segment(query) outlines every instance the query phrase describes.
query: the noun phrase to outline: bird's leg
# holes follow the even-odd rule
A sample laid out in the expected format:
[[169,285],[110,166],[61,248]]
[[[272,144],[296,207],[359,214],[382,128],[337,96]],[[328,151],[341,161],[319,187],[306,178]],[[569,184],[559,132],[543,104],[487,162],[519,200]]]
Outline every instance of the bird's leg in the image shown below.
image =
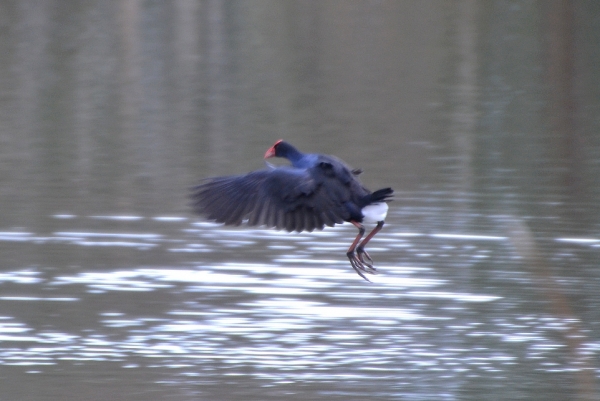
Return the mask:
[[[379,221],[376,226],[358,246],[356,249],[357,254],[359,259],[363,265],[368,267],[369,269],[376,270],[373,264],[373,260],[370,256],[368,252],[364,249],[370,240],[380,231],[384,224],[384,221]],[[366,257],[367,261],[364,261]]]
[[[357,273],[360,276],[367,281],[369,281],[362,272],[373,274],[375,270],[367,262],[367,264],[362,260],[363,258],[356,255],[355,250],[365,232],[365,230],[362,224],[355,221],[351,221],[352,224],[356,226],[359,230],[358,234],[348,250],[347,253],[350,263],[353,268]],[[369,236],[373,236],[370,233]]]

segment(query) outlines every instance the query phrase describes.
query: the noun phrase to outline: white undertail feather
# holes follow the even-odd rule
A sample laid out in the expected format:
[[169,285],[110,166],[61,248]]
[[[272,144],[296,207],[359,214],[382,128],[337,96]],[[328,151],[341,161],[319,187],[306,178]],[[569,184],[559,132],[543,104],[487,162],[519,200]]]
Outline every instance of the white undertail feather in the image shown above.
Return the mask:
[[362,209],[362,213],[364,217],[362,222],[367,222],[371,223],[375,222],[384,221],[387,215],[388,208],[388,204],[384,202],[374,203],[366,206]]

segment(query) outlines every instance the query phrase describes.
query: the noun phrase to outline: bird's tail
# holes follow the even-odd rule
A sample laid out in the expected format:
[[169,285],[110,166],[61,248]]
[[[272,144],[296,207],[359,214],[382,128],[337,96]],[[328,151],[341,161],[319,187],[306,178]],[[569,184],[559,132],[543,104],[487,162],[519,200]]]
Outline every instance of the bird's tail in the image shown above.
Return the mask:
[[370,202],[368,203],[384,202],[389,201],[393,195],[393,189],[388,187],[388,188],[379,189],[368,196],[370,196]]

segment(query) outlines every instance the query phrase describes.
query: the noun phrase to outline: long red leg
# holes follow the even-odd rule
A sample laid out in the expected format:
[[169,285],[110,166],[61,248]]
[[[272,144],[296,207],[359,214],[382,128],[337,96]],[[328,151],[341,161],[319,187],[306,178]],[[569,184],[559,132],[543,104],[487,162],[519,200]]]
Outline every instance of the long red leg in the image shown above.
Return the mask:
[[[358,244],[363,236],[365,231],[364,227],[362,224],[355,221],[351,221],[352,224],[356,226],[359,230],[358,234],[348,250],[347,253],[350,263],[353,268],[357,273],[360,276],[365,280],[371,282],[365,276],[362,272],[369,273],[374,273],[374,268],[368,263],[364,263],[362,256],[357,256],[357,252],[356,254],[355,251],[358,245],[359,255],[365,252],[362,250],[362,244],[366,242],[364,240],[359,246]],[[365,240],[370,239],[374,234],[371,233]]]
[[355,239],[351,245],[347,252],[349,253],[353,253],[360,240],[364,234],[365,233],[365,229],[363,225],[362,224],[355,221],[351,221],[352,224],[356,226],[359,230],[359,232]]
[[[372,259],[366,250],[363,250],[368,243],[382,228],[384,224],[384,221],[379,221],[376,226],[358,246],[356,250],[360,261],[366,266],[371,269],[376,270],[373,265],[373,261]],[[368,258],[368,262],[364,260],[364,257]]]

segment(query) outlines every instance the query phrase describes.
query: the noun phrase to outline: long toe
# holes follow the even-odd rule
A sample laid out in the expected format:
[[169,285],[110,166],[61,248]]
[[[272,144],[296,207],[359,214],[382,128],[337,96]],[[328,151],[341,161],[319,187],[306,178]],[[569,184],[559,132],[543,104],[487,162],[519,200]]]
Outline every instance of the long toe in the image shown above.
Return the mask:
[[349,259],[350,263],[352,267],[360,277],[369,282],[372,282],[363,274],[365,273],[372,274],[375,272],[370,269],[366,268],[366,267],[359,259],[356,255],[355,253],[350,253],[350,251],[347,255]]
[[357,249],[357,256],[361,263],[369,273],[376,274],[377,270],[374,266],[373,264],[373,260],[368,253],[368,252],[363,249]]

